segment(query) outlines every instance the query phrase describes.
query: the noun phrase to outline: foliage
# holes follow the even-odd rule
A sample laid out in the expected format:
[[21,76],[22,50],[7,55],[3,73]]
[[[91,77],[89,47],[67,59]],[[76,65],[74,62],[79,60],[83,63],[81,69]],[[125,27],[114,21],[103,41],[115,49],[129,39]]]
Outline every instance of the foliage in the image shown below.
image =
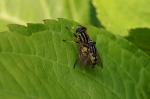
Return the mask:
[[88,98],[97,99],[101,98],[106,99],[139,99],[137,98],[145,99],[149,99],[149,83],[150,79],[149,77],[150,73],[149,70],[150,64],[149,57],[143,53],[143,52],[121,37],[115,36],[108,32],[102,29],[100,30],[90,26],[88,26],[88,32],[91,38],[95,40],[98,51],[101,55],[104,67],[102,70],[98,64],[95,69],[83,69],[79,63],[77,66],[77,68],[73,69],[73,65],[77,56],[77,45],[70,43],[65,43],[61,40],[73,38],[73,34],[66,29],[67,26],[74,31],[78,23],[62,19],[58,20],[45,20],[43,24],[28,24],[27,27],[15,24],[9,25],[10,31],[0,33],[0,66],[1,70],[0,83],[0,97],[3,99],[9,99],[13,97],[15,99],[19,99],[23,98],[28,99],[32,98],[33,99],[51,99],[49,98],[56,99],[90,99]]
[[[150,57],[149,58],[150,48],[149,46],[150,42],[150,33],[149,29],[150,25],[149,12],[149,0],[138,0],[140,1],[132,0],[89,0],[35,0],[1,0],[0,3],[0,73],[0,99],[150,99]],[[86,27],[87,27],[87,31],[90,36],[96,43],[97,50],[100,55],[103,62],[103,70],[98,64],[95,69],[83,68],[79,62],[74,70],[73,66],[78,55],[78,46],[77,44],[61,41],[64,39],[69,41],[73,41],[73,34],[80,23]],[[69,31],[65,28],[67,27],[71,30]],[[41,20],[45,20],[43,24]],[[56,20],[49,20],[51,19],[58,19]],[[90,26],[92,25],[97,27]]]
[[148,28],[139,28],[135,29],[130,30],[129,34],[130,33],[126,38],[130,41],[132,42],[144,51],[148,54],[150,55],[150,45],[149,47],[150,43],[150,29]]
[[88,24],[92,24],[98,26],[100,26],[100,24],[97,19],[95,14],[95,10],[91,2],[91,0],[35,0],[12,0],[14,1],[8,0],[1,0],[0,3],[0,31],[2,31],[6,30],[6,26],[8,23],[12,23],[25,25],[26,23],[37,22],[42,22],[40,21],[44,19],[55,18],[64,18],[71,19],[77,21],[81,23]]
[[144,27],[150,28],[150,16],[149,11],[150,7],[149,5],[150,1],[148,0],[114,0],[93,0],[93,4],[95,5],[97,12],[98,13],[97,16],[104,26],[110,31],[111,31],[115,34],[123,35],[127,35],[128,34],[128,30],[135,28],[146,28]]

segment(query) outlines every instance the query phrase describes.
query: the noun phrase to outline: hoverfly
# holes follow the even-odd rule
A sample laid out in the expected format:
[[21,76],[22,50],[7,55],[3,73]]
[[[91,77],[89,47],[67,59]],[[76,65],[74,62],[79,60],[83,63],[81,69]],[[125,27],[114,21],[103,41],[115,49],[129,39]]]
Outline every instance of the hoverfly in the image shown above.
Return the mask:
[[100,61],[98,60],[100,59],[98,54],[97,51],[96,46],[96,42],[92,41],[89,37],[86,31],[87,29],[84,27],[80,25],[79,25],[76,30],[76,34],[75,32],[74,35],[76,39],[76,43],[78,43],[78,50],[79,52],[78,57],[75,62],[74,65],[74,69],[77,62],[79,62],[84,65],[86,66],[88,65],[92,65],[93,69],[97,63],[98,65]]

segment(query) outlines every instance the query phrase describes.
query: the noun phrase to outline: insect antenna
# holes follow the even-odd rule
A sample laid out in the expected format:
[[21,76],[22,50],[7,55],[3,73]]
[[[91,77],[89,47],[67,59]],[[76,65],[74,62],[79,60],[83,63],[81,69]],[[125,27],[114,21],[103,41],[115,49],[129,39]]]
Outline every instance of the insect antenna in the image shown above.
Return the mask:
[[73,32],[75,31],[70,30],[69,27],[66,26],[66,30],[71,33],[74,33],[72,34],[76,37],[78,36]]
[[65,39],[61,40],[64,42],[73,43],[78,43],[80,42],[73,40],[75,41],[67,40],[63,40]]

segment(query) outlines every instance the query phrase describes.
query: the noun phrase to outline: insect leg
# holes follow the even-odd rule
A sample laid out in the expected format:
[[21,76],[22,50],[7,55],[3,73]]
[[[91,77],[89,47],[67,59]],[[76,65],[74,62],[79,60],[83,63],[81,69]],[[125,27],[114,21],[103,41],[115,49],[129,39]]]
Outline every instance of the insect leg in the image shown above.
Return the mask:
[[70,28],[66,26],[66,28],[69,32],[74,33],[74,32],[69,29]]
[[74,32],[74,35],[77,39],[77,36]]
[[76,64],[77,64],[78,58],[76,58],[73,68],[75,68]]
[[103,68],[103,64],[101,59],[100,66],[101,64],[101,68]]

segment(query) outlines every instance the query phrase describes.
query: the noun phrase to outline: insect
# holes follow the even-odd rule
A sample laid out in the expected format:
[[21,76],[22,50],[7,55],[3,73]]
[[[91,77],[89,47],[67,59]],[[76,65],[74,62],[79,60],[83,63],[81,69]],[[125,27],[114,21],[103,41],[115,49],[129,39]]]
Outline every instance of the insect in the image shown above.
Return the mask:
[[82,43],[88,43],[89,39],[89,37],[87,33],[86,32],[87,29],[84,27],[80,25],[79,24],[76,30],[76,33],[74,33],[75,38],[76,36],[77,42]]
[[79,25],[76,30],[76,33],[74,33],[75,39],[76,37],[76,41],[74,42],[78,43],[78,58],[76,60],[74,64],[74,69],[77,63],[78,62],[79,62],[86,66],[89,65],[90,65],[94,68],[97,63],[98,65],[100,61],[98,60],[100,59],[98,54],[97,51],[96,46],[96,42],[92,41],[89,37],[86,31],[87,29],[84,27],[80,25]]
[[[97,52],[96,46],[96,42],[95,42],[91,40],[89,40],[89,42],[87,44],[83,43],[79,43],[79,53],[78,58],[75,63],[74,66],[75,69],[75,66],[78,60],[79,60],[79,62],[83,64],[85,66],[92,66],[92,68],[94,68],[96,64],[102,63],[100,59],[99,54]],[[101,65],[102,67],[102,64]]]

